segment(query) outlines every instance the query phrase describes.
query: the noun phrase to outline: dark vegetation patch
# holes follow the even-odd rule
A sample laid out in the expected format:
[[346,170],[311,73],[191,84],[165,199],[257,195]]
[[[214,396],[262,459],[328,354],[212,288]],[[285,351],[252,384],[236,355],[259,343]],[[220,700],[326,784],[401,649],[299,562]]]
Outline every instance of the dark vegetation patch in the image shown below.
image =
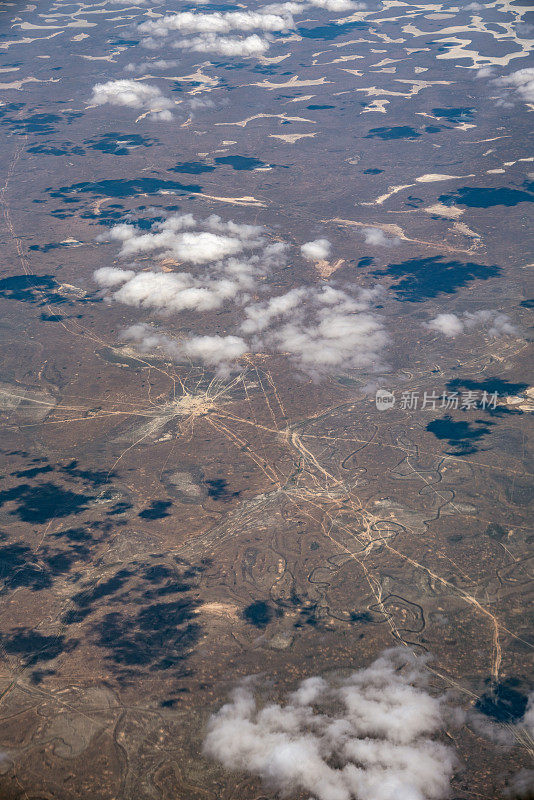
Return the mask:
[[455,448],[447,454],[454,455],[465,455],[477,452],[479,448],[475,445],[479,440],[491,432],[491,427],[494,423],[487,421],[478,419],[473,422],[468,422],[463,420],[455,421],[448,415],[440,419],[435,419],[426,426],[426,430],[433,434],[437,439],[446,441],[450,447]]
[[395,126],[393,127],[382,127],[370,129],[368,133],[364,138],[379,138],[383,140],[410,139],[414,139],[419,137],[422,135],[413,128],[409,126]]
[[487,266],[471,262],[449,261],[439,256],[431,257],[410,259],[400,263],[388,265],[384,270],[374,270],[373,275],[390,277],[397,282],[392,287],[399,300],[403,301],[420,302],[428,298],[436,297],[440,294],[452,294],[475,280],[485,280],[500,275],[502,269],[497,266]]

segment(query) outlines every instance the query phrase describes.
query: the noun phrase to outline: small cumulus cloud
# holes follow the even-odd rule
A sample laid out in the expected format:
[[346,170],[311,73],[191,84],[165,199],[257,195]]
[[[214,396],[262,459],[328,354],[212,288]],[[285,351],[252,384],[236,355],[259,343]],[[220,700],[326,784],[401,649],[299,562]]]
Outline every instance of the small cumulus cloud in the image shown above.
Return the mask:
[[129,62],[124,68],[124,71],[128,73],[138,74],[142,74],[149,71],[160,70],[164,70],[177,67],[180,62],[176,60],[164,59],[155,59],[151,61],[147,60],[137,64]]
[[175,106],[174,102],[165,97],[157,86],[127,79],[113,80],[95,85],[92,90],[92,95],[89,102],[93,105],[103,105],[107,104],[145,110],[151,114],[152,118],[163,121],[170,121],[173,117],[171,111]]
[[[137,30],[142,36],[141,45],[149,49],[158,49],[163,41],[171,37],[171,47],[187,49],[197,52],[216,53],[223,56],[258,57],[264,54],[269,48],[274,33],[286,33],[296,27],[289,9],[280,8],[277,14],[266,8],[261,8],[256,11],[219,11],[211,12],[185,11],[148,20],[138,25]],[[347,0],[336,0],[343,3]],[[244,36],[239,33],[249,34]]]
[[371,290],[361,290],[354,296],[330,286],[325,286],[319,289],[314,287],[299,287],[281,296],[275,297],[264,303],[251,304],[245,308],[245,319],[241,326],[241,332],[255,335],[253,342],[256,349],[265,348],[288,355],[304,373],[317,377],[342,368],[362,368],[375,370],[383,367],[381,354],[389,339],[380,317],[370,309],[371,303],[382,294],[382,286]]
[[464,331],[464,325],[461,319],[453,313],[443,313],[438,315],[425,325],[427,327],[444,335],[449,338],[453,338]]
[[223,336],[215,335],[196,336],[180,340],[174,339],[145,323],[139,323],[124,330],[120,336],[123,341],[134,344],[138,351],[145,353],[161,351],[174,360],[190,360],[202,363],[209,367],[215,367],[219,375],[227,375],[235,365],[236,361],[247,352],[247,346],[243,338],[231,335]]
[[[285,243],[267,241],[265,229],[260,226],[224,221],[215,214],[203,220],[197,220],[190,214],[176,214],[152,225],[148,232],[130,224],[117,224],[96,240],[119,243],[119,256],[124,259],[149,258],[158,264],[165,261],[174,268],[134,270],[130,263],[127,269],[106,267],[96,270],[93,276],[96,283],[106,291],[109,300],[166,314],[180,312],[185,310],[203,312],[219,308],[227,301],[243,304],[249,300],[251,291],[256,290],[259,280],[284,262],[287,250]],[[185,262],[200,267],[193,272],[178,267]]]
[[245,37],[240,38],[234,37],[224,37],[211,33],[207,33],[188,39],[182,39],[175,42],[173,46],[177,48],[183,48],[198,52],[209,52],[230,57],[238,56],[243,57],[257,57],[263,55],[269,48],[269,41],[255,34]]
[[533,800],[534,796],[534,770],[524,768],[514,775],[510,781],[507,788],[506,795],[510,800]]
[[[389,339],[382,320],[372,306],[385,294],[381,285],[368,290],[349,286],[345,289],[332,286],[297,286],[284,294],[272,296],[271,275],[287,263],[289,247],[285,242],[272,242],[265,227],[223,220],[215,214],[200,220],[189,214],[175,214],[154,223],[148,230],[134,224],[121,223],[110,228],[98,241],[115,243],[119,247],[118,256],[128,262],[123,266],[103,266],[93,274],[105,300],[143,309],[161,317],[184,312],[202,314],[232,305],[242,313],[242,321],[224,337],[213,336],[193,337],[177,351],[174,340],[161,338],[161,333],[132,328],[141,347],[164,349],[170,355],[178,353],[207,364],[227,366],[247,352],[264,352],[288,356],[302,373],[318,378],[341,369],[363,369],[374,372],[383,368],[382,353]],[[307,243],[300,248],[309,259],[318,260],[330,254],[331,244],[325,239]]]
[[530,67],[521,69],[509,75],[494,80],[493,83],[498,86],[514,89],[516,94],[523,100],[529,103],[534,103],[534,67]]
[[408,649],[400,648],[386,652],[368,667],[353,673],[348,678],[325,680],[316,676],[303,681],[295,692],[289,695],[285,704],[268,704],[259,709],[254,696],[254,683],[249,679],[233,692],[230,702],[211,717],[204,744],[204,753],[229,769],[247,771],[259,776],[269,788],[286,795],[301,791],[315,800],[396,800],[412,798],[419,800],[437,800],[447,797],[456,762],[452,749],[433,738],[445,727],[444,701],[427,692],[424,661],[417,659]]
[[306,0],[308,1],[302,5],[307,5],[324,9],[334,13],[348,11],[358,11],[367,9],[367,4],[364,2],[358,2],[354,0]]
[[323,238],[305,243],[301,247],[301,252],[304,257],[309,260],[316,261],[327,259],[331,252],[331,243],[326,239]]
[[307,0],[303,2],[296,2],[289,0],[286,2],[274,3],[263,7],[263,11],[276,14],[280,14],[287,13],[293,15],[298,15],[313,7],[320,8],[335,13],[339,13],[347,11],[354,11],[365,10],[367,7],[366,3],[355,0]]
[[171,32],[190,33],[207,33],[226,34],[232,31],[251,31],[255,29],[272,32],[286,31],[295,26],[289,14],[281,15],[248,11],[241,11],[202,13],[186,11],[161,17],[154,20],[149,20],[138,25],[138,31],[153,36],[167,37]]
[[[112,227],[109,232],[97,238],[101,241],[109,240],[121,243],[120,257],[128,257],[145,253],[154,253],[158,259],[171,258],[196,264],[219,260],[247,249],[256,248],[263,245],[262,230],[259,226],[239,225],[232,222],[224,223],[218,216],[213,215],[203,221],[198,222],[188,213],[187,215],[174,215],[161,222],[155,223],[147,234],[134,225],[120,224]],[[199,227],[205,229],[192,231],[192,227]]]
[[372,246],[385,247],[389,248],[398,246],[400,243],[400,238],[395,236],[388,237],[381,229],[372,227],[362,229],[362,233],[364,237],[365,243]]
[[471,331],[478,327],[485,327],[489,336],[499,338],[506,335],[519,336],[519,331],[513,324],[509,316],[503,313],[490,310],[482,310],[475,312],[464,312],[461,316],[451,313],[445,313],[439,314],[428,323],[424,323],[425,327],[443,334],[450,339],[462,333]]
[[492,77],[495,73],[494,69],[489,66],[484,66],[477,70],[476,77],[481,79],[484,78],[488,78]]

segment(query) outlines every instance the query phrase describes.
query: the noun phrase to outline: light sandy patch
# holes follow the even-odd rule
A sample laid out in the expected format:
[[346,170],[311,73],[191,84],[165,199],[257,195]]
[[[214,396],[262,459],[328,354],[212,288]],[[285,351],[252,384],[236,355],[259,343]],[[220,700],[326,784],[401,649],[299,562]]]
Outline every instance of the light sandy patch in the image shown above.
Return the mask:
[[474,239],[480,240],[481,239],[480,235],[475,232],[471,229],[464,223],[460,222],[454,222],[453,229],[457,232]]
[[383,73],[392,74],[396,73],[397,68],[395,67],[386,67],[378,69],[374,70],[370,70],[374,73]]
[[475,175],[473,174],[459,176],[455,175],[438,174],[434,174],[426,174],[416,178],[416,182],[421,183],[427,183],[443,181],[451,180],[456,179],[462,179],[470,177],[475,177]]
[[403,61],[405,61],[408,59],[397,59],[385,58],[375,64],[371,65],[370,64],[370,68],[378,68],[386,66]]
[[[149,117],[153,114],[159,113],[165,109],[159,108],[155,107],[155,108],[150,109],[140,115],[134,120],[134,125]],[[186,122],[179,127],[185,127],[189,121]],[[175,101],[177,104],[182,101]],[[88,108],[92,108],[90,105]]]
[[456,82],[454,81],[441,80],[437,81],[429,81],[413,79],[395,79],[395,82],[402,83],[411,84],[412,86],[411,94],[414,95],[420,91],[425,88],[430,88],[436,85],[452,85]]
[[[199,193],[194,195],[194,199],[201,198],[226,203],[233,205],[240,206],[265,207],[266,203],[256,199],[252,196],[232,197],[225,197],[208,195],[208,194]],[[160,192],[167,194],[172,194],[172,192]]]
[[357,88],[356,91],[366,92],[368,96],[390,96],[403,97],[408,99],[416,95],[425,88],[429,88],[435,85],[449,85],[453,82],[447,81],[427,81],[412,79],[413,80],[395,79],[396,82],[412,84],[409,92],[404,92],[388,90],[374,86],[369,87]]
[[214,78],[204,74],[199,66],[196,72],[185,76],[175,76],[151,75],[145,75],[137,80],[143,80],[146,78],[158,79],[188,83],[198,83],[203,85],[195,89],[192,93],[197,93],[199,88],[201,91],[205,87],[213,87],[218,86],[219,82],[218,78]]
[[[353,44],[364,43],[368,43],[375,44],[374,40],[370,40],[363,38],[357,38],[359,39],[338,43],[332,43],[332,47],[336,47],[339,48],[349,46]],[[313,54],[314,56],[321,53]],[[327,52],[326,50],[321,52]]]
[[486,171],[487,174],[504,174],[505,172],[505,170],[501,168],[496,168],[498,169],[491,169]]
[[0,82],[0,90],[6,90],[11,89],[20,90],[24,84],[31,83],[56,83],[60,81],[60,78],[54,79],[55,78],[45,79],[38,79],[32,76],[24,78],[19,81],[4,84]]
[[364,75],[365,74],[361,71],[347,68],[342,68],[341,71],[345,72],[352,75],[356,77],[363,77]]
[[[442,44],[447,47],[447,52],[438,54],[435,59],[442,60],[456,60],[469,58],[473,61],[472,66],[466,68],[475,69],[488,65],[501,66],[508,66],[512,60],[529,55],[533,43],[526,40],[516,41],[522,47],[520,51],[513,52],[501,57],[482,55],[475,49],[468,49],[467,46],[472,44],[470,39],[449,38],[436,40],[436,44],[444,43]],[[456,43],[451,46],[451,42]]]
[[47,40],[55,37],[62,34],[65,31],[56,31],[48,36],[32,38],[28,37],[24,37],[20,39],[10,40],[6,42],[0,43],[0,49],[6,50],[10,47],[14,45],[28,44],[33,42]]
[[245,127],[248,123],[257,119],[266,118],[276,118],[291,122],[300,122],[316,124],[316,121],[305,118],[293,117],[283,114],[270,114],[260,113],[240,121],[232,122],[223,122],[215,123],[216,126],[227,125],[234,125],[242,127]]
[[[507,65],[511,59],[528,55],[532,48],[533,41],[518,37],[517,21],[522,19],[523,13],[527,11],[527,7],[514,8],[510,6],[507,10],[514,12],[515,19],[506,21],[500,21],[498,31],[494,27],[490,28],[482,16],[472,15],[468,24],[443,28],[439,31],[439,35],[450,38],[443,40],[437,40],[437,42],[444,42],[450,53],[437,55],[436,59],[457,57],[461,50],[463,57],[475,55],[473,69],[477,67],[479,59],[483,59],[484,63],[498,63],[502,65]],[[464,33],[486,34],[490,36],[497,42],[503,40],[508,44],[511,40],[520,48],[519,52],[508,54],[504,59],[487,56],[482,56],[476,51],[468,51],[464,46],[472,43],[472,39],[465,40],[453,38],[454,34],[466,34]],[[404,32],[416,37],[421,36],[432,35],[432,31],[422,31],[410,23],[402,28]],[[460,44],[450,48],[448,44],[452,41]],[[490,5],[497,6],[496,2]]]
[[381,205],[388,199],[393,195],[407,188],[412,188],[415,184],[408,184],[406,185],[402,185],[392,186],[388,187],[388,191],[384,194],[378,197],[375,201],[367,202],[361,202],[360,205],[372,206],[373,205]]
[[366,108],[362,109],[362,113],[377,112],[383,113],[387,113],[385,105],[391,102],[385,98],[381,99],[375,98]]
[[344,259],[339,259],[334,262],[330,262],[324,259],[319,261],[314,264],[316,270],[320,277],[327,279],[338,270],[346,263]]
[[287,102],[295,103],[296,102],[304,102],[313,99],[316,95],[311,94],[313,95],[304,95],[297,97],[293,98]]
[[315,133],[305,133],[283,134],[268,134],[272,138],[276,138],[286,142],[287,143],[293,144],[300,139],[305,138],[309,138],[318,135],[314,132]]
[[15,384],[0,383],[0,409],[7,413],[11,412],[30,419],[40,421],[44,419],[52,410],[56,406],[57,402],[51,394],[45,391],[26,389]]
[[348,16],[340,18],[335,22],[340,25],[354,22],[365,21],[366,18],[376,12],[365,10],[360,10],[354,12]]
[[9,72],[21,70],[19,66],[13,66],[11,67],[6,67],[0,68],[0,73],[4,73]]
[[101,213],[101,209],[103,205],[111,201],[111,198],[107,197],[106,197],[96,200],[92,205],[92,210],[94,214],[98,215]]
[[447,245],[443,242],[433,242],[411,238],[406,235],[401,227],[395,224],[390,224],[370,222],[361,222],[352,220],[348,220],[340,218],[334,218],[330,220],[323,220],[324,223],[330,222],[343,225],[367,228],[371,227],[378,228],[386,233],[395,236],[408,243],[426,246],[438,250],[444,250],[448,252],[470,253],[473,251]]
[[331,61],[324,62],[320,62],[316,59],[312,59],[312,66],[325,66],[364,58],[364,56],[360,55],[348,55],[346,56],[342,56],[335,59]]
[[282,61],[288,58],[291,54],[290,52],[283,55],[272,57],[260,56],[258,59],[259,63],[266,64],[280,63]]
[[238,621],[238,607],[232,604],[213,601],[205,603],[199,606],[196,611],[198,613],[203,613],[216,616],[224,617],[233,621]]
[[485,143],[495,141],[504,138],[511,138],[511,135],[507,134],[509,135],[504,135],[485,139],[481,140],[471,141],[473,142],[466,142],[469,144],[474,144]]
[[[530,387],[524,392],[525,396],[507,396],[504,400],[504,405],[530,413],[534,412],[534,387]],[[499,405],[503,405],[503,403],[499,403]]]
[[93,56],[82,54],[78,54],[78,57],[88,61],[96,62],[100,61],[103,62],[116,63],[116,59],[112,56],[117,54],[110,54],[106,56]]
[[423,67],[419,66],[414,67],[414,71],[417,75],[418,74],[428,71],[428,68]]
[[447,206],[441,203],[437,203],[422,210],[427,213],[449,219],[458,219],[465,211],[455,206]]
[[224,145],[233,145],[237,143],[236,141],[232,140],[223,140],[222,143]]
[[464,131],[478,127],[474,124],[471,124],[467,123],[464,122],[454,126],[455,129],[458,130]]
[[89,35],[85,33],[81,33],[72,37],[70,41],[74,42],[78,42],[83,40],[90,37],[89,36]]
[[54,30],[61,29],[64,27],[60,25],[38,25],[27,22],[21,22],[13,25],[12,27],[18,27],[22,30]]
[[309,86],[315,86],[333,83],[325,77],[315,79],[301,80],[296,74],[287,81],[283,83],[275,83],[265,80],[261,82],[248,84],[245,86],[256,86],[267,90],[272,91],[284,88],[295,88]]

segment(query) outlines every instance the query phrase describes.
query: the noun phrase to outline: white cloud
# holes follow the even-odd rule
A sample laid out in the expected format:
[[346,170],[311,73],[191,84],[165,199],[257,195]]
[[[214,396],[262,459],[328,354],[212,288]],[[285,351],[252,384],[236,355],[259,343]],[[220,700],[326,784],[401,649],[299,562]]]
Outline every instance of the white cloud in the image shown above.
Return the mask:
[[444,313],[439,314],[426,325],[429,328],[445,335],[446,337],[451,338],[456,336],[464,331],[464,325],[461,319],[453,313]]
[[347,11],[352,11],[365,10],[367,7],[366,3],[353,0],[308,0],[305,2],[296,2],[290,0],[286,2],[275,3],[262,7],[263,13],[286,14],[297,15],[312,7],[318,7],[336,13]]
[[329,257],[331,250],[331,243],[326,239],[318,239],[306,243],[301,246],[301,253],[307,260],[318,261]]
[[[100,241],[108,240],[121,242],[120,257],[129,257],[142,253],[156,253],[156,258],[171,258],[196,264],[214,261],[239,253],[246,249],[256,248],[262,245],[261,228],[257,226],[237,225],[233,222],[223,223],[218,216],[213,215],[203,221],[197,223],[191,215],[172,215],[162,222],[154,224],[149,232],[144,232],[132,225],[122,224],[112,227],[109,232],[99,238]],[[188,230],[197,225],[208,230],[193,231]]]
[[300,305],[305,300],[309,290],[305,287],[299,287],[291,290],[284,295],[275,297],[264,303],[252,304],[245,309],[246,319],[241,326],[242,331],[246,333],[257,333],[264,330],[270,325],[273,319],[280,318],[291,312]]
[[247,57],[255,57],[263,55],[269,48],[269,42],[255,34],[243,38],[229,37],[223,37],[210,33],[206,33],[190,39],[181,39],[174,43],[173,47],[190,49],[196,52],[211,52],[230,57],[236,56]]
[[531,691],[528,696],[527,708],[523,717],[522,723],[527,729],[531,737],[534,738],[534,691]]
[[494,74],[494,70],[492,67],[488,66],[484,66],[477,70],[476,75],[477,78],[488,78],[493,76]]
[[122,340],[135,344],[137,350],[145,354],[159,349],[174,360],[190,359],[212,367],[216,367],[219,374],[228,374],[237,359],[247,352],[247,346],[243,339],[232,335],[224,336],[195,336],[188,339],[176,340],[144,323],[139,323],[124,330],[121,335]]
[[255,349],[267,348],[288,355],[303,372],[316,377],[340,368],[363,368],[376,370],[382,367],[381,352],[389,340],[380,317],[369,309],[371,302],[382,294],[382,287],[377,287],[373,290],[360,290],[356,298],[343,291],[326,285],[320,289],[301,287],[263,303],[252,304],[245,308],[246,318],[241,327],[242,333],[257,334],[253,342]]
[[171,109],[175,107],[174,103],[163,95],[158,87],[128,79],[122,79],[94,85],[89,103],[96,105],[108,104],[146,110],[150,112],[153,118],[165,121],[172,119]]
[[[294,24],[290,11],[281,7],[278,13],[272,13],[268,8],[261,8],[257,11],[204,12],[186,11],[148,20],[138,25],[138,31],[144,36],[141,41],[141,45],[149,49],[161,48],[161,41],[174,34],[179,34],[179,38],[172,41],[171,46],[177,48],[185,48],[198,52],[216,53],[228,57],[258,57],[267,52],[273,33],[285,33],[294,28]],[[228,34],[241,32],[249,35],[244,37],[228,36]],[[340,3],[347,0],[334,0]],[[189,37],[190,33],[197,36]]]
[[532,800],[534,792],[534,770],[526,769],[527,768],[521,770],[512,778],[506,795],[513,800]]
[[494,81],[495,85],[511,88],[514,87],[516,92],[521,98],[527,102],[534,103],[534,66],[528,68],[524,68]]
[[[431,738],[444,727],[443,703],[426,692],[424,664],[407,650],[399,648],[385,653],[369,667],[355,672],[346,679],[327,681],[315,677],[304,681],[285,705],[269,704],[258,710],[253,693],[253,683],[247,680],[233,693],[231,701],[210,718],[203,752],[229,769],[247,771],[259,775],[270,788],[287,795],[302,791],[319,800],[438,800],[447,796],[456,760],[452,750]],[[322,712],[312,706],[325,707]]]
[[445,313],[439,314],[428,323],[424,323],[425,327],[441,333],[447,337],[452,338],[462,333],[471,331],[477,327],[486,327],[488,335],[494,338],[499,338],[505,335],[518,336],[519,332],[508,315],[493,310],[482,310],[475,312],[464,312],[461,317],[451,313]]
[[365,2],[356,2],[353,0],[309,0],[304,5],[310,4],[309,5],[321,8],[336,13],[336,12],[364,10],[368,7]]
[[[215,214],[203,220],[197,220],[190,214],[181,215],[177,214],[153,225],[148,232],[128,223],[114,226],[106,233],[98,237],[98,242],[111,241],[120,244],[119,256],[123,258],[148,257],[156,261],[171,260],[175,266],[176,271],[120,269],[106,266],[94,272],[94,279],[103,289],[114,290],[107,295],[110,300],[163,313],[176,313],[187,310],[203,312],[219,308],[226,302],[245,303],[250,299],[249,293],[257,288],[259,279],[284,263],[287,248],[284,243],[269,243],[263,227],[224,221]],[[201,267],[194,272],[177,270],[183,261]]]
[[161,333],[146,323],[136,323],[121,332],[120,340],[133,343],[138,351],[142,353],[148,353],[158,349],[175,359],[179,357],[179,348],[177,342],[166,335]]
[[110,267],[103,267],[94,272],[93,277],[98,284],[103,287],[110,287],[117,286],[133,277],[136,273],[132,270],[126,270]]
[[388,247],[394,247],[399,245],[401,241],[399,237],[391,236],[393,237],[388,237],[381,229],[372,227],[362,229],[362,233],[366,244],[373,246]]
[[[215,215],[199,221],[190,214],[176,214],[152,225],[148,232],[132,224],[117,224],[97,239],[102,242],[109,241],[119,244],[119,258],[128,259],[127,268],[101,267],[93,275],[107,300],[165,315],[187,312],[205,313],[231,303],[243,309],[244,319],[239,327],[221,342],[218,336],[192,340],[186,352],[182,344],[180,352],[209,364],[209,353],[213,352],[213,363],[229,363],[246,351],[265,351],[287,355],[302,372],[317,377],[342,369],[360,368],[375,371],[382,367],[381,353],[389,340],[381,319],[372,309],[372,304],[384,293],[381,286],[371,289],[351,288],[345,291],[330,285],[315,287],[300,286],[266,300],[251,300],[254,294],[269,292],[269,276],[286,263],[288,247],[284,242],[270,242],[266,228],[226,221]],[[330,242],[319,240],[302,246],[304,253],[315,258],[330,254]]]
[[284,32],[292,28],[294,24],[289,14],[284,15],[246,11],[202,13],[185,11],[175,14],[168,15],[141,23],[138,27],[139,32],[151,36],[167,37],[171,32],[190,33],[203,33],[224,34],[234,31],[248,31],[259,30],[267,32]]
[[[221,307],[225,301],[234,298],[239,291],[238,283],[223,278],[219,280],[209,279],[200,280],[189,273],[166,273],[147,271],[138,273],[128,280],[112,295],[112,299],[122,304],[156,310],[165,313],[174,313],[186,310],[207,311]],[[99,281],[96,273],[95,280]]]
[[141,62],[137,64],[133,63],[129,63],[124,67],[124,71],[128,73],[142,74],[148,71],[159,70],[163,70],[176,67],[181,63],[177,60],[159,59],[153,59],[155,60]]
[[242,338],[233,335],[221,336],[206,336],[193,337],[184,343],[184,353],[194,360],[199,360],[211,366],[226,364],[234,361],[247,352],[248,348],[246,344]]

